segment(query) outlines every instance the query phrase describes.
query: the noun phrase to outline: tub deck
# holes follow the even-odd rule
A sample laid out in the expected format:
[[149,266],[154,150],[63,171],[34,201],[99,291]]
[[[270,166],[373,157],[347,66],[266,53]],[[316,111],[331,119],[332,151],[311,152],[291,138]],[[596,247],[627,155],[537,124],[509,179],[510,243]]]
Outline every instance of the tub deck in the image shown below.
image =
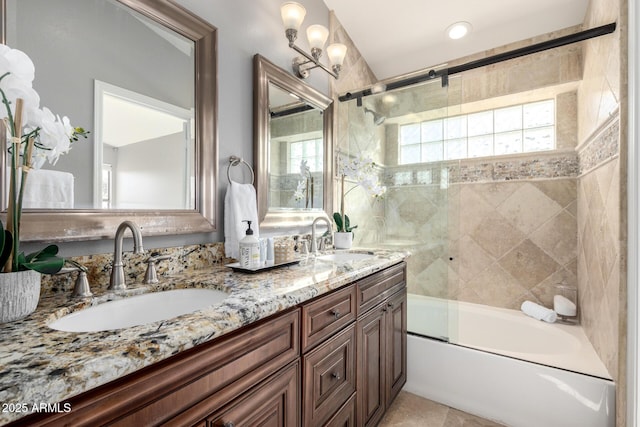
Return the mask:
[[410,294],[408,300],[408,331],[417,335],[440,338],[454,344],[544,365],[611,380],[610,375],[580,326],[555,323],[551,324],[531,318],[520,311]]
[[[475,304],[455,302],[457,311],[450,311],[448,301],[434,298],[410,295],[408,302],[408,379],[404,390],[461,410],[508,426],[519,427],[559,426],[566,427],[615,427],[615,385],[580,326],[549,324],[535,320],[518,311],[492,308]],[[411,332],[438,337],[450,336],[450,343],[415,335]]]

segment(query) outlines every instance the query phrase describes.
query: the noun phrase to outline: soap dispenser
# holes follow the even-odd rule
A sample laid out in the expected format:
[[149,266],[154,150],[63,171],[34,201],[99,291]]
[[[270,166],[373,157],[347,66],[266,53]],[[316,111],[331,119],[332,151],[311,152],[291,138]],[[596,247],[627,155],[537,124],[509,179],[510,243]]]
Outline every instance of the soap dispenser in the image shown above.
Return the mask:
[[240,265],[243,268],[258,268],[260,265],[260,244],[258,239],[254,236],[254,232],[251,228],[251,221],[245,220],[242,222],[247,222],[248,226],[245,237],[239,241]]

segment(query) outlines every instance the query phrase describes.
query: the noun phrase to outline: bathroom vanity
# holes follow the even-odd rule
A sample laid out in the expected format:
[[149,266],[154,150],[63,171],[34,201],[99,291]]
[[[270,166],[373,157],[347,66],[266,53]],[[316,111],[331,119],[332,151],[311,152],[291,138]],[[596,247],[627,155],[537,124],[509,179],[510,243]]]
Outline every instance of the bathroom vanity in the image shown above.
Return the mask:
[[[48,330],[46,324],[61,313],[59,309],[47,313],[46,307],[39,308],[31,320],[16,328],[36,328],[40,332],[29,331],[32,347],[34,336],[47,341],[60,356],[43,369],[28,370],[29,361],[13,377],[23,375],[24,383],[18,384],[0,379],[3,400],[28,403],[37,398],[29,394],[33,387],[44,387],[38,395],[59,400],[61,410],[11,417],[12,425],[148,425],[243,426],[252,425],[313,426],[376,425],[406,380],[406,295],[404,254],[380,251],[371,259],[343,264],[311,260],[300,265],[254,275],[233,273],[223,267],[174,280],[181,285],[227,289],[230,296],[220,305],[178,318],[175,322],[160,322],[121,330],[79,334]],[[67,352],[82,351],[95,354],[75,362],[63,357],[65,347]],[[122,375],[122,360],[145,365]],[[97,371],[113,376],[95,387]],[[100,355],[98,339],[108,341],[109,350]],[[68,391],[60,390],[65,381]],[[106,363],[105,369],[95,367]]]

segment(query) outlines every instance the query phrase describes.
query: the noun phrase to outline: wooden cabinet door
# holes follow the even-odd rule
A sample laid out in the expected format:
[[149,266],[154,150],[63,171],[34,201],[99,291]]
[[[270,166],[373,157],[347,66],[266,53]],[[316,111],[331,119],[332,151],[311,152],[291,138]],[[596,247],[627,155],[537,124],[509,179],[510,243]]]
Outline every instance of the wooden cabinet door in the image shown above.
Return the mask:
[[303,410],[303,425],[306,427],[323,426],[330,417],[338,411],[341,407],[353,394],[356,390],[356,336],[355,325],[351,325],[303,357],[303,391],[304,395]]
[[386,406],[388,408],[403,386],[406,382],[407,356],[406,352],[407,342],[407,298],[406,289],[403,290],[393,295],[387,300],[386,327]]
[[266,427],[296,427],[300,425],[298,387],[300,375],[299,363],[296,362],[272,378],[265,381],[254,390],[249,392],[237,399],[217,413],[208,418],[208,425],[218,427],[251,427],[255,426]]
[[377,306],[359,319],[357,323],[358,355],[359,359],[357,396],[358,400],[358,426],[372,426],[377,424],[384,414],[386,408],[385,403],[386,337],[386,317],[387,307],[386,302]]
[[354,393],[351,397],[338,411],[323,427],[356,427],[356,394]]

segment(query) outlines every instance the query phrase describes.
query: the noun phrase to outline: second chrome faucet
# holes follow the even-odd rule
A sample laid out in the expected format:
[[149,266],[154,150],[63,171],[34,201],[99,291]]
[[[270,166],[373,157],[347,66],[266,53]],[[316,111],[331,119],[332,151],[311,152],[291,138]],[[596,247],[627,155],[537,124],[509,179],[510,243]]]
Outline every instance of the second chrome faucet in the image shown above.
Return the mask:
[[142,237],[140,229],[133,221],[123,221],[118,227],[115,235],[114,252],[112,268],[108,290],[124,290],[126,287],[122,257],[123,250],[122,248],[124,235],[127,228],[131,230],[133,237],[134,249],[133,253],[140,254],[144,252],[142,241]]

